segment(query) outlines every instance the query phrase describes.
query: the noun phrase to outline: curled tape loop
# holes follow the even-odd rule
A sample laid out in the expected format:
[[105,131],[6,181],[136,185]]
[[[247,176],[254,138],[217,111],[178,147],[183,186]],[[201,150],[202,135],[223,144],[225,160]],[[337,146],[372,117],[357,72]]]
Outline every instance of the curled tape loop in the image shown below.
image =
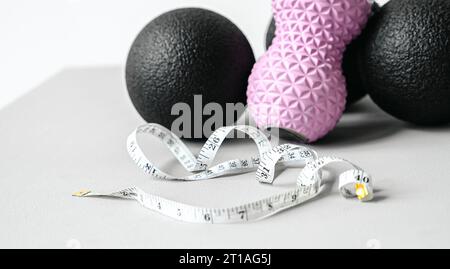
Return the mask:
[[[130,156],[143,171],[158,179],[165,180],[195,181],[204,180],[226,175],[256,171],[256,179],[261,183],[272,184],[275,179],[275,171],[278,166],[292,163],[304,167],[297,179],[297,186],[291,190],[250,203],[228,208],[203,208],[169,200],[156,195],[148,194],[138,188],[134,187],[108,194],[103,194],[86,191],[77,192],[73,196],[84,197],[111,197],[135,200],[147,208],[181,221],[197,223],[231,223],[251,221],[265,218],[283,210],[296,206],[317,196],[323,188],[321,170],[330,163],[345,163],[353,168],[339,175],[339,189],[342,195],[347,198],[357,197],[361,202],[370,201],[373,197],[373,184],[370,175],[360,168],[347,160],[335,157],[319,157],[315,151],[305,146],[289,144],[272,147],[266,135],[257,128],[250,126],[233,126],[223,127],[214,132],[204,145],[196,158],[179,138],[166,128],[157,124],[147,124],[137,128],[127,139],[127,146]],[[158,169],[144,154],[138,143],[138,135],[150,135],[159,139],[172,153],[185,169],[193,174],[182,177],[173,176]],[[216,155],[227,136],[234,130],[242,132],[250,136],[257,146],[260,156],[247,159],[243,158],[231,160],[212,166]]]

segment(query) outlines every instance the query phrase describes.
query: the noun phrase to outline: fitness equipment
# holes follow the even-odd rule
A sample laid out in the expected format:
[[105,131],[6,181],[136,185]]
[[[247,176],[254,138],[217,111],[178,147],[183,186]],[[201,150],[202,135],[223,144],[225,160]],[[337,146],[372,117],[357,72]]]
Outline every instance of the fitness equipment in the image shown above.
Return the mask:
[[371,4],[366,0],[272,0],[276,29],[276,35],[270,48],[256,63],[250,76],[247,94],[247,100],[250,113],[258,126],[264,128],[277,127],[300,135],[310,142],[316,141],[333,129],[340,118],[345,108],[346,90],[345,80],[341,68],[343,55],[346,45],[360,33],[371,12]]

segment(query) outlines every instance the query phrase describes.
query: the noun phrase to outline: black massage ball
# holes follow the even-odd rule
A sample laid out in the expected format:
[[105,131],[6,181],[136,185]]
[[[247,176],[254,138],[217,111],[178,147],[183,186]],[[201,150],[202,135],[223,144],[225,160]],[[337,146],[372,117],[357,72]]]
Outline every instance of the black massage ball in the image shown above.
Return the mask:
[[[222,108],[223,126],[227,121],[226,104],[246,103],[246,92],[249,76],[255,60],[250,44],[239,28],[226,18],[214,12],[197,8],[187,8],[171,11],[161,15],[149,23],[138,35],[131,47],[126,64],[126,81],[129,94],[132,102],[139,113],[147,122],[158,123],[170,129],[174,121],[180,117],[178,113],[171,114],[175,104],[185,103],[190,107],[191,112],[189,116],[191,123],[183,123],[185,129],[191,132],[183,138],[193,138],[204,139],[205,135],[198,137],[199,132],[203,135],[202,130],[197,130],[203,126],[193,123],[197,120],[206,122],[212,115],[200,115],[194,112],[201,110],[209,103],[216,103]],[[195,96],[201,96],[201,103],[194,102]],[[220,128],[220,121],[213,127]]]
[[419,125],[438,125],[450,123],[450,0],[390,0],[370,21],[364,34],[364,45],[361,61],[363,79],[370,96],[377,105],[390,114],[402,120]]

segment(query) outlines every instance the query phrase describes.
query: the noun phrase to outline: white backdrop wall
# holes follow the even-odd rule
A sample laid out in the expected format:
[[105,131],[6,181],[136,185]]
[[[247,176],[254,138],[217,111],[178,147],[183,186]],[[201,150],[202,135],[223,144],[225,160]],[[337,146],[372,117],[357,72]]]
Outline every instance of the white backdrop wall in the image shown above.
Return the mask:
[[[130,45],[140,30],[152,19],[162,13],[169,10],[182,7],[203,7],[217,12],[229,18],[245,33],[253,48],[256,56],[260,56],[264,50],[265,32],[271,17],[270,0],[116,0],[2,0],[0,7],[0,108],[11,102],[63,68],[77,66],[120,65],[124,64]],[[377,0],[381,5],[388,0]]]

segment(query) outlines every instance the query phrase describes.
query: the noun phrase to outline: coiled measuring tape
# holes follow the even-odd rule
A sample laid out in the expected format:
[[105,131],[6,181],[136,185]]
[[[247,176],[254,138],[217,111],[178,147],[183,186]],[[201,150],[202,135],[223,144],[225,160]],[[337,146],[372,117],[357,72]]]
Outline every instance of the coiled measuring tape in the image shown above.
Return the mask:
[[[137,165],[146,173],[157,179],[166,180],[196,181],[210,179],[226,175],[250,172],[256,170],[256,180],[265,184],[272,184],[275,179],[275,169],[281,165],[292,164],[297,164],[303,168],[297,179],[297,186],[291,190],[256,201],[249,203],[227,208],[211,208],[194,206],[166,199],[156,195],[149,194],[136,187],[129,188],[109,194],[103,194],[90,191],[81,191],[72,195],[79,197],[109,197],[135,200],[144,207],[181,221],[196,223],[232,223],[252,221],[262,219],[305,202],[317,196],[323,188],[322,183],[322,169],[329,164],[338,162],[347,164],[352,168],[339,175],[339,189],[341,194],[347,198],[357,197],[361,202],[370,201],[373,197],[373,188],[371,176],[360,168],[347,160],[335,157],[319,157],[315,151],[307,147],[300,145],[288,144],[272,147],[268,138],[263,132],[253,126],[235,126],[223,127],[214,132],[205,144],[196,158],[182,141],[169,130],[159,124],[147,124],[137,128],[127,139],[128,152]],[[150,135],[159,139],[172,153],[185,169],[194,174],[184,177],[177,177],[166,173],[157,168],[145,155],[139,146],[138,135]],[[235,159],[211,166],[220,147],[229,134],[235,130],[245,133],[254,141],[257,146],[259,153],[258,157]]]

